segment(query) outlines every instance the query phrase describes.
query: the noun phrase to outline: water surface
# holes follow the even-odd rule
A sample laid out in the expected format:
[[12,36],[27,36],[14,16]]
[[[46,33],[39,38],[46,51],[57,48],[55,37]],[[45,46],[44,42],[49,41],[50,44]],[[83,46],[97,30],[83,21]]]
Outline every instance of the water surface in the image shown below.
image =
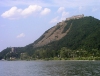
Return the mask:
[[0,61],[0,76],[100,76],[100,61]]

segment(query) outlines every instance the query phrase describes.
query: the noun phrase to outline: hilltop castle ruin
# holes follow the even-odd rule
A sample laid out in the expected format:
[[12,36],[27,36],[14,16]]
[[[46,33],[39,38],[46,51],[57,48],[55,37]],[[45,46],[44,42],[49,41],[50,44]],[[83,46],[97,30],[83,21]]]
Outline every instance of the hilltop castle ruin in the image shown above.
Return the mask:
[[65,19],[67,20],[61,20],[63,21],[56,24],[58,25],[62,25],[66,22],[64,21],[68,21],[74,19],[79,19],[84,17],[84,14],[80,15],[76,15],[68,18]]
[[79,19],[84,17],[84,14],[80,15],[76,15],[65,19],[68,20],[75,19]]

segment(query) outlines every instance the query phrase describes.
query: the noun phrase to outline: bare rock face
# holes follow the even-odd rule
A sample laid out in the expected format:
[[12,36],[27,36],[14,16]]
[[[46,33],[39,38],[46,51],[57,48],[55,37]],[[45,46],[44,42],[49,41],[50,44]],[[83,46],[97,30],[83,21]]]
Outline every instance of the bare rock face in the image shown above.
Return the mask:
[[72,23],[71,25],[70,23],[70,27],[65,31],[67,32],[63,32],[63,31],[65,27],[66,25],[67,27],[67,21],[71,20],[72,19],[79,19],[84,17],[83,13],[82,15],[73,16],[69,18],[66,18],[66,20],[61,22],[57,23],[57,25],[46,31],[39,39],[35,41],[33,47],[38,47],[43,46],[54,41],[59,40],[66,35],[68,35],[66,34],[70,31]]

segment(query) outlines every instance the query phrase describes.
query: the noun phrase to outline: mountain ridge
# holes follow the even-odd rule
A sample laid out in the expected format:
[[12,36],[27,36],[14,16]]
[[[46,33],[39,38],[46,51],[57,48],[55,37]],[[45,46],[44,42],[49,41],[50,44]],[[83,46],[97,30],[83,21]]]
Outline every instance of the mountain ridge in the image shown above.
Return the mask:
[[[8,59],[12,56],[14,56],[16,58],[21,58],[22,56],[22,59],[29,58],[29,57],[34,58],[52,58],[60,56],[64,58],[80,57],[80,52],[82,57],[90,57],[94,55],[96,57],[100,57],[100,20],[95,18],[91,16],[84,16],[83,14],[81,15],[73,16],[69,18],[66,18],[66,20],[61,22],[57,23],[57,25],[51,28],[46,31],[34,42],[24,47],[15,47],[16,53],[10,53],[11,49],[12,48],[7,48],[0,52],[0,59],[4,58],[8,58]],[[24,56],[26,57],[23,57]]]
[[67,19],[62,21],[62,22],[57,23],[57,25],[46,31],[37,41],[36,43],[35,41],[33,46],[36,47],[38,47],[43,46],[54,41],[59,40],[63,37],[69,32],[71,26],[71,24],[67,30],[65,30],[63,29],[67,26],[67,22],[70,20],[83,18],[84,17],[83,13],[82,15],[78,15],[67,18],[65,18]]

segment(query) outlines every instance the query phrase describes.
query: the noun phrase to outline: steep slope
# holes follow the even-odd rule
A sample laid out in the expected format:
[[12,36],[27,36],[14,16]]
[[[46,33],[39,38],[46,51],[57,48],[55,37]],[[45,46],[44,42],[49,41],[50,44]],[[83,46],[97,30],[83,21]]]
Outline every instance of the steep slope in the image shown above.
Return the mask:
[[[99,52],[100,48],[100,20],[99,20],[95,18],[90,16],[86,17],[83,16],[85,15],[76,15],[78,16],[73,16],[69,18],[68,18],[64,21],[57,23],[57,25],[49,29],[38,39],[33,43],[28,45],[24,47],[18,48],[16,48],[17,52],[16,50],[16,55],[20,58],[21,53],[27,53],[29,58],[30,56],[34,58],[37,56],[41,56],[39,57],[43,58],[56,57],[61,54],[63,53],[64,55],[64,49],[67,50],[71,50],[70,52],[70,54],[71,52],[70,57],[69,55],[70,58],[73,53],[74,52],[71,53],[74,49],[75,52],[80,51],[81,48],[81,52],[83,49],[83,52],[87,53],[87,54],[83,56],[91,56],[94,52],[95,56],[100,56],[100,50]],[[4,50],[0,53],[0,59],[4,58],[5,57],[9,57],[9,55],[7,55],[10,51],[11,49],[8,48]],[[80,54],[76,54],[77,58],[79,55]],[[67,56],[68,55],[64,56],[67,57]]]
[[72,19],[76,20],[74,19],[79,19],[84,17],[84,15],[75,15],[77,16],[73,16],[69,18],[68,18],[64,21],[57,23],[57,25],[48,30],[36,41],[35,41],[33,46],[36,47],[38,47],[46,45],[49,43],[51,43],[51,42],[60,40],[62,38],[69,32],[72,25],[72,22],[70,25],[69,20],[74,20]]
[[[57,49],[57,50],[63,47],[67,47],[67,48],[75,50],[78,49],[92,50],[93,49],[100,49],[100,20],[94,18],[90,16],[89,17],[85,17],[80,19],[77,19],[73,20],[73,19],[68,21],[68,23],[71,27],[69,32],[62,38],[58,41],[53,42],[48,45],[51,46],[52,49]],[[68,27],[63,28],[65,29]],[[53,47],[55,48],[52,48]]]

